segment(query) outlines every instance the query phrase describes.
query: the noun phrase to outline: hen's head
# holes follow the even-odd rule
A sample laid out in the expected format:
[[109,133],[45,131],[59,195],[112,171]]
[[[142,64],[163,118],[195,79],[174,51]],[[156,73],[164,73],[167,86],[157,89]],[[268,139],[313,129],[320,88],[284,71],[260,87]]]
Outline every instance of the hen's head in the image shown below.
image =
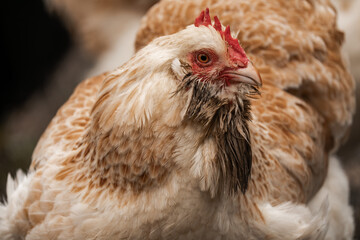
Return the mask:
[[179,33],[178,44],[178,57],[172,62],[172,69],[180,79],[191,76],[192,80],[200,81],[211,86],[212,89],[217,92],[219,97],[233,100],[236,95],[240,93],[244,95],[256,92],[256,87],[261,86],[262,82],[260,76],[247,57],[244,50],[240,45],[237,39],[232,37],[229,25],[225,29],[215,15],[214,22],[212,25],[208,8],[206,11],[202,11],[199,17],[195,19],[195,24],[191,26]]

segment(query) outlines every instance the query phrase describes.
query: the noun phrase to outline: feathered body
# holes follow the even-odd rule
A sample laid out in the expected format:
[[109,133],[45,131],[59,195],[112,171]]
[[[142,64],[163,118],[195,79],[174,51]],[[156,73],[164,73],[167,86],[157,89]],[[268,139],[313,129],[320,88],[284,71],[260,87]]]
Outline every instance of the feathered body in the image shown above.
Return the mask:
[[[330,205],[339,195],[336,190],[346,187],[347,181],[335,158],[329,163],[335,178],[339,176],[345,180],[332,188],[327,183],[323,186],[327,173],[329,153],[336,141],[342,137],[342,130],[350,121],[351,111],[340,120],[329,123],[330,115],[319,113],[312,100],[300,98],[283,90],[280,75],[272,82],[272,70],[261,57],[250,50],[249,58],[259,65],[264,81],[259,98],[257,87],[247,83],[234,84],[231,74],[208,70],[206,74],[223,76],[220,81],[211,81],[195,70],[191,56],[201,56],[197,51],[210,49],[217,56],[227,56],[231,45],[215,26],[190,26],[180,32],[155,39],[140,51],[128,62],[113,72],[89,79],[79,85],[70,99],[58,112],[40,140],[34,153],[30,172],[27,177],[18,176],[18,184],[9,179],[8,204],[0,208],[0,232],[4,239],[20,238],[35,239],[122,239],[295,239],[350,238],[353,230],[350,208],[347,204],[347,197],[339,198],[339,207]],[[230,60],[240,69],[252,66],[239,52],[239,58]],[[341,212],[347,212],[337,219],[329,215]],[[337,228],[342,221],[347,221],[348,228]],[[334,134],[337,125],[342,127],[338,136]],[[334,194],[328,202],[324,195]],[[350,87],[351,83],[345,81],[344,85]],[[330,221],[331,231],[326,230]]]

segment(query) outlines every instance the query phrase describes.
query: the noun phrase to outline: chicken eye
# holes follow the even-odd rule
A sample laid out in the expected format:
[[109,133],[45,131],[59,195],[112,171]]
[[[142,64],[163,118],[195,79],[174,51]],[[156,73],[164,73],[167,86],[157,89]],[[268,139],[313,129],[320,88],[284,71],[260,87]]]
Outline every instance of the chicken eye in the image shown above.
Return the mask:
[[205,64],[210,62],[210,59],[208,55],[204,53],[201,53],[197,55],[197,60],[201,63]]

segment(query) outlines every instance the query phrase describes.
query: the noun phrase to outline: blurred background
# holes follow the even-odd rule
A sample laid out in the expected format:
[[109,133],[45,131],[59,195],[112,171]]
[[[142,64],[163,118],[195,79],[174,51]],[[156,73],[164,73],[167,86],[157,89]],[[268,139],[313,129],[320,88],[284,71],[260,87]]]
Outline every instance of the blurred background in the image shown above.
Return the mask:
[[[0,197],[5,195],[7,173],[14,175],[17,169],[27,170],[30,164],[32,152],[38,140],[57,110],[68,98],[78,83],[87,77],[115,68],[130,58],[134,51],[133,45],[137,28],[140,24],[141,17],[157,0],[45,0],[18,0],[14,1],[4,1],[0,10],[1,37],[0,44],[3,61],[0,65],[1,72],[0,117]],[[357,97],[357,112],[354,118],[354,123],[347,142],[338,153],[349,178],[351,190],[351,203],[354,207],[354,212],[357,223],[356,237],[360,239],[360,101]],[[360,83],[360,0],[333,0],[339,12],[339,27],[346,32],[346,41],[343,49],[348,55],[351,70],[357,82]],[[360,96],[359,83],[356,92]],[[116,23],[116,26],[110,25],[103,23]],[[89,11],[92,15],[89,19]]]

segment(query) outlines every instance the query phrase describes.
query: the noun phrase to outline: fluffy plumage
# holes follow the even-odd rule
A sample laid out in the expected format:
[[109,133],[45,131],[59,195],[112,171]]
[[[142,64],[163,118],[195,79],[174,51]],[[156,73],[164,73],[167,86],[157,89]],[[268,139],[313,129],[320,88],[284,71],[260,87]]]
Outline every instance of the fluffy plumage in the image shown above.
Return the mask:
[[[330,61],[334,69],[345,75],[345,81],[338,83],[347,94],[338,92],[328,101],[339,100],[338,107],[350,102],[347,113],[340,118],[332,118],[332,106],[324,106],[324,113],[319,110],[319,102],[324,96],[309,96],[307,92],[300,94],[304,81],[292,67],[292,77],[286,76],[283,67],[288,65],[277,66],[282,55],[274,59],[266,55],[267,48],[254,51],[259,44],[246,42],[247,54],[259,69],[264,81],[260,97],[251,98],[258,91],[251,85],[245,84],[225,86],[225,82],[205,81],[201,74],[187,78],[190,69],[194,69],[186,56],[191,50],[212,49],[220,56],[227,55],[228,44],[214,27],[190,27],[175,34],[158,38],[142,49],[127,63],[113,72],[89,79],[79,85],[70,99],[58,112],[40,140],[35,150],[30,174],[15,181],[9,180],[8,203],[0,208],[1,235],[8,239],[25,236],[29,239],[49,238],[70,239],[108,238],[153,239],[319,239],[337,236],[350,237],[353,231],[351,211],[346,198],[341,198],[338,194],[348,194],[347,181],[341,181],[335,189],[329,184],[323,185],[327,174],[329,152],[342,135],[350,121],[351,109],[351,81],[341,63]],[[250,168],[246,150],[236,154],[236,162],[231,162],[228,153],[222,154],[226,142],[237,143],[235,151],[251,146],[251,175],[230,171],[233,166]],[[335,158],[330,163],[330,169],[335,169],[325,182],[344,175]],[[319,90],[318,79],[331,82],[322,89],[330,92],[332,80],[315,77],[307,89]],[[349,224],[349,229],[339,228],[339,209],[347,209],[347,213],[340,218]],[[195,106],[205,93],[209,101],[200,102],[207,110]],[[149,12],[161,9],[162,4],[175,5],[182,2],[163,2]],[[252,29],[242,29],[239,23],[240,34],[251,35]],[[312,61],[314,56],[297,56],[304,61]],[[219,17],[225,21],[228,8]],[[285,86],[294,86],[295,90],[287,92]],[[334,207],[332,199],[337,199],[340,207]],[[166,21],[172,31],[171,24],[178,24],[173,21]],[[315,66],[327,66],[325,60]],[[334,59],[340,59],[335,48]],[[233,111],[236,117],[227,119]],[[183,19],[179,13],[178,19],[181,24]],[[228,141],[225,133],[231,133]]]

